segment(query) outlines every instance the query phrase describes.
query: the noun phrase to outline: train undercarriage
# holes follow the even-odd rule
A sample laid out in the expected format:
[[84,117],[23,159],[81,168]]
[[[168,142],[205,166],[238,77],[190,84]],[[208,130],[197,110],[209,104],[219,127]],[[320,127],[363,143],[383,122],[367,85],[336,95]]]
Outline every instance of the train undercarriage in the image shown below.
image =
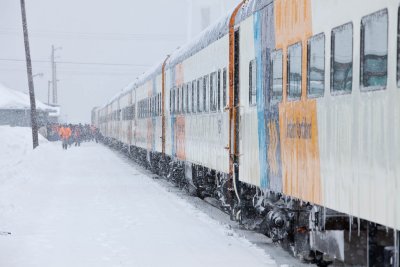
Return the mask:
[[234,181],[230,180],[228,174],[220,173],[205,167],[173,159],[169,156],[151,152],[135,146],[126,146],[116,140],[104,138],[103,143],[125,154],[134,161],[161,177],[165,178],[190,194],[201,198],[230,215],[231,219],[239,222],[243,228],[264,234],[280,245],[301,261],[319,266],[372,266],[399,267],[399,244],[400,236],[399,232],[384,226],[373,223],[306,202],[269,191],[263,191],[256,187],[237,181],[235,189],[233,185]]

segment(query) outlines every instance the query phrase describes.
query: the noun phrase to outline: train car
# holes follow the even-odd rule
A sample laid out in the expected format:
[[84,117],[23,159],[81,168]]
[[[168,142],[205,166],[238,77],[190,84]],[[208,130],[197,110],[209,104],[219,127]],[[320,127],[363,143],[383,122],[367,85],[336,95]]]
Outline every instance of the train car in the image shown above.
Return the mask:
[[[301,258],[324,264],[337,261],[350,265],[399,266],[400,192],[400,47],[399,0],[323,0],[251,0],[240,3],[237,8],[200,34],[195,40],[178,49],[98,111],[100,130],[105,137],[129,148],[129,154],[157,173],[176,181],[201,197],[217,198],[222,209],[229,211],[233,218],[286,244]],[[130,116],[122,118],[118,115],[120,109],[134,108]]]

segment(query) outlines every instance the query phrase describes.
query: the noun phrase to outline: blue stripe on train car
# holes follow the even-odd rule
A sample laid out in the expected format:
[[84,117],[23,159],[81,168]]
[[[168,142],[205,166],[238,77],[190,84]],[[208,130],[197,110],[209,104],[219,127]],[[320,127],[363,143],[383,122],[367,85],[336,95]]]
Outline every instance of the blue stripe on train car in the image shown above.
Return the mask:
[[256,62],[256,73],[257,77],[256,81],[256,95],[257,111],[258,133],[259,154],[260,176],[260,188],[267,188],[269,184],[267,172],[267,147],[266,138],[265,115],[264,95],[263,84],[263,66],[264,68],[263,60],[261,22],[262,24],[261,16],[260,12],[256,12],[253,17],[254,33],[254,39]]
[[269,181],[269,190],[276,192],[282,192],[282,172],[281,149],[280,135],[279,116],[279,103],[271,101],[271,91],[272,93],[270,72],[271,66],[271,54],[275,49],[275,27],[274,22],[275,22],[273,5],[270,5],[264,9],[262,21],[263,29],[263,46],[266,50],[262,53],[265,56],[266,68],[263,70],[267,72],[264,75],[265,79],[266,105],[266,119],[267,153],[267,165]]

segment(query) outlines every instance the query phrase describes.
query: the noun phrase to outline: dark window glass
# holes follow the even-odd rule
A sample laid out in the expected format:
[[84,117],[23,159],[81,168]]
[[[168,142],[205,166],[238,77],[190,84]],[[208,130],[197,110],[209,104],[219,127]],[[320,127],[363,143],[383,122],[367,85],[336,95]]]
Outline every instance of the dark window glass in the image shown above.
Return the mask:
[[182,92],[181,91],[182,97],[182,110],[181,110],[182,112],[180,113],[185,113],[186,111],[186,92],[187,94],[186,89],[186,85],[183,85],[181,90]]
[[196,90],[197,86],[197,82],[195,81],[193,81],[192,84],[192,111],[194,114],[197,110],[196,100],[197,98],[197,94]]
[[227,70],[225,67],[223,70],[223,82],[222,80],[223,86],[222,85],[223,90],[223,109],[224,107],[224,110],[227,105]]
[[210,75],[210,110],[212,111],[216,111],[217,109],[217,72],[215,72]]
[[203,110],[204,112],[208,112],[209,110],[209,94],[208,96],[209,88],[209,76],[207,75],[208,76],[204,76],[203,81]]
[[301,43],[297,43],[288,47],[288,73],[287,94],[289,100],[295,100],[300,99],[301,95],[302,87],[302,47]]
[[175,114],[176,112],[176,95],[175,97],[176,92],[176,88],[175,87],[172,91],[172,113]]
[[307,93],[309,97],[320,97],[324,95],[325,83],[325,36],[323,33],[315,36],[309,39],[308,44],[308,70]]
[[249,105],[252,106],[256,105],[256,93],[257,83],[256,85],[257,79],[257,75],[256,62],[257,61],[253,60],[249,63]]
[[352,89],[352,81],[353,59],[353,23],[348,23],[332,30],[331,49],[331,91],[333,94],[337,93],[342,94],[347,93],[351,93]]
[[201,77],[198,81],[197,86],[197,92],[198,108],[198,112],[202,112],[203,108],[203,80]]
[[187,112],[190,113],[191,111],[192,103],[191,105],[192,97],[192,84],[190,81],[187,85]]
[[385,89],[387,84],[387,70],[388,48],[388,12],[386,8],[363,18],[361,24],[361,90],[370,90]]
[[176,105],[176,113],[179,114],[180,110],[180,87],[177,88],[176,97],[177,100]]
[[283,90],[283,59],[282,50],[277,50],[279,51],[275,51],[271,56],[272,60],[271,72],[272,70],[271,79],[271,84],[272,82],[271,89],[271,99],[274,100],[280,101],[282,100]]
[[220,111],[221,111],[221,70],[218,71],[217,89],[217,110]]
[[184,113],[184,87],[183,84],[180,88],[180,113]]

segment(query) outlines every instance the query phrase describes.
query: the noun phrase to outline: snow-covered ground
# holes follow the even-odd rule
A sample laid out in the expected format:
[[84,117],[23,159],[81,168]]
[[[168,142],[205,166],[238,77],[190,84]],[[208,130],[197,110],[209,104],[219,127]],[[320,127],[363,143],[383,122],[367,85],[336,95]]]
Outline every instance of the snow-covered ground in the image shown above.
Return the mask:
[[0,127],[0,231],[10,231],[12,235],[0,236],[0,266],[8,267],[53,266],[83,267],[118,266],[230,266],[276,266],[275,261],[266,253],[235,233],[228,227],[213,219],[163,186],[123,157],[101,145],[85,142],[82,147],[63,151],[60,143],[51,143],[41,140],[41,146],[36,150],[31,152],[30,129]]

